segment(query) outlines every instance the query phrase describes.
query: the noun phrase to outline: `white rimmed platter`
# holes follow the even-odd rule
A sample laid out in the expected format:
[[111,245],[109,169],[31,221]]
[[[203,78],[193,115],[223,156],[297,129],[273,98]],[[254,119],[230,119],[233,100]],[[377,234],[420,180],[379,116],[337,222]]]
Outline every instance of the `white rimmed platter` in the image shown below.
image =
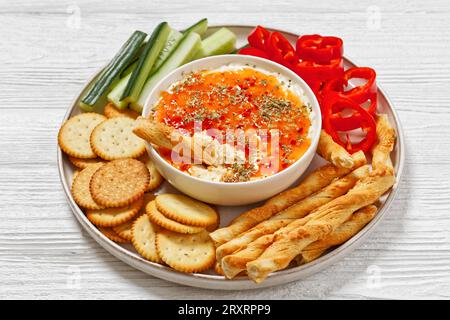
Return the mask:
[[[347,255],[364,241],[380,222],[387,213],[397,192],[398,187],[403,171],[405,155],[405,149],[403,133],[398,116],[391,102],[378,83],[378,112],[387,114],[391,123],[397,131],[397,141],[392,155],[391,155],[396,174],[396,182],[392,189],[381,198],[379,210],[375,218],[363,229],[348,241],[315,261],[301,266],[295,267],[272,273],[263,283],[257,284],[245,277],[228,280],[212,272],[188,274],[178,272],[166,266],[151,262],[146,260],[136,253],[131,245],[118,245],[107,238],[89,221],[73,199],[70,190],[74,168],[58,146],[57,154],[58,166],[61,183],[69,205],[74,215],[84,229],[104,248],[114,256],[133,267],[153,276],[169,281],[189,286],[212,289],[229,290],[240,290],[260,288],[283,284],[304,278],[329,266]],[[230,28],[237,36],[237,47],[243,45],[247,42],[246,37],[255,26],[231,25],[211,26],[207,32],[212,32],[221,27]],[[232,207],[218,207],[221,217],[221,226],[225,225],[235,216],[258,204],[248,206]],[[79,100],[91,82],[101,70],[100,68],[97,73],[87,82],[69,107],[64,117],[63,122],[72,116],[80,113],[78,106]],[[166,182],[157,191],[157,193],[178,192]],[[307,172],[323,164],[323,160],[316,155]],[[298,36],[294,33],[281,30],[273,30],[283,33],[293,44]],[[344,63],[346,68],[356,66],[349,58],[345,58]]]

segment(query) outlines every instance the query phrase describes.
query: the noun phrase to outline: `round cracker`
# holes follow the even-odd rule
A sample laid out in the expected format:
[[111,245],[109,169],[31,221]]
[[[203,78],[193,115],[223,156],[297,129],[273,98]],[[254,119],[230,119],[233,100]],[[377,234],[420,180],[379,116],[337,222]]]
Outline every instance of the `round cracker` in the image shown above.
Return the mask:
[[89,210],[85,213],[87,217],[94,225],[104,227],[112,227],[120,225],[127,222],[134,218],[142,207],[144,202],[143,196],[136,201],[127,206],[116,208],[108,208],[97,210]]
[[152,160],[146,155],[138,159],[141,161],[146,165],[150,173],[150,181],[148,187],[147,192],[152,191],[159,187],[162,183],[164,179],[157,169]]
[[73,183],[78,174],[79,174],[80,170],[76,170],[73,172],[72,179],[72,185],[73,187]]
[[90,136],[90,141],[92,149],[98,156],[106,160],[112,160],[126,158],[137,158],[146,152],[144,140],[136,136],[132,131],[134,120],[126,117],[114,117],[106,120],[97,125]]
[[[133,159],[119,159],[104,164],[92,177],[90,185],[90,190],[94,201],[106,207],[119,207],[128,205],[143,196],[147,188],[150,177],[147,167],[140,161]],[[87,167],[91,168],[92,166]]]
[[121,237],[111,228],[102,227],[98,227],[99,230],[109,239],[117,243],[127,243],[130,242]]
[[152,222],[166,229],[176,232],[186,234],[192,234],[201,232],[205,230],[204,228],[200,227],[185,225],[169,219],[162,214],[156,207],[155,201],[152,201],[147,204],[146,208],[146,212]]
[[97,203],[92,197],[90,190],[90,182],[92,178],[96,171],[100,169],[104,165],[103,163],[93,164],[94,165],[89,166],[78,173],[74,179],[71,190],[73,197],[76,203],[81,207],[86,209],[97,210],[105,208],[102,205]]
[[148,216],[144,214],[137,219],[134,223],[132,227],[132,243],[134,247],[139,254],[146,259],[151,261],[160,263],[161,261],[156,249],[156,232],[158,231],[158,227],[151,222]]
[[210,268],[215,262],[215,247],[207,231],[194,234],[181,234],[166,230],[157,233],[156,240],[156,246],[158,254],[165,263],[177,271],[190,273],[195,272],[200,272]]
[[106,119],[105,116],[95,113],[82,113],[71,118],[64,123],[60,129],[58,135],[58,143],[62,151],[71,156],[85,159],[97,157],[90,145],[90,137],[92,132],[96,126]]
[[205,227],[217,223],[217,212],[211,207],[204,203],[180,194],[164,194],[156,197],[156,206],[165,216],[180,223],[194,226]]
[[140,211],[139,212],[136,217],[135,217],[131,220],[126,222],[123,224],[113,227],[113,230],[121,237],[131,242],[132,240],[132,226],[137,219],[143,214],[145,214],[145,207],[147,203],[153,200],[154,200],[155,196],[153,194],[147,193],[144,196],[144,201],[143,199],[144,204]]
[[128,108],[120,109],[117,108],[114,104],[110,102],[104,107],[104,114],[107,118],[122,117],[127,117],[134,120],[135,119],[139,116],[140,116],[140,113]]
[[105,163],[105,160],[102,159],[97,157],[98,158],[86,159],[78,158],[70,156],[68,156],[69,161],[76,167],[82,169],[86,168],[89,165],[99,163]]
[[142,214],[138,214],[137,217],[132,219],[133,220],[128,221],[123,224],[113,227],[112,228],[121,238],[125,239],[130,242],[132,241],[132,227],[134,223],[141,215]]

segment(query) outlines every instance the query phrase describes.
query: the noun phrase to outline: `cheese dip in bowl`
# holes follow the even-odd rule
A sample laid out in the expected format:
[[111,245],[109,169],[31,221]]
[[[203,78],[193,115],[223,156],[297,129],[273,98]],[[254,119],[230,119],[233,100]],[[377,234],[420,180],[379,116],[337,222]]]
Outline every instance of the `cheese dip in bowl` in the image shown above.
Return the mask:
[[223,55],[196,60],[177,69],[160,81],[151,92],[144,107],[143,115],[174,129],[189,140],[190,149],[175,148],[171,150],[148,145],[150,156],[161,173],[173,186],[192,197],[206,202],[223,205],[242,205],[264,200],[287,188],[301,176],[310,163],[315,153],[320,135],[321,121],[319,105],[312,91],[303,80],[290,70],[276,63],[255,57],[240,55]]

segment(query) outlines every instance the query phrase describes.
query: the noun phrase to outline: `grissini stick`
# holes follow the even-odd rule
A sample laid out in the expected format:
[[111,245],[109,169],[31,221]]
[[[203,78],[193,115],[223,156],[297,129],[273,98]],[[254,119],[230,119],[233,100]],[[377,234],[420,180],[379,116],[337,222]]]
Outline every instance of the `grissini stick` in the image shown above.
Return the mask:
[[217,261],[220,263],[225,274],[228,278],[233,278],[242,271],[246,269],[246,263],[254,260],[259,257],[262,253],[274,240],[274,233],[293,222],[294,221],[307,221],[304,217],[313,210],[323,205],[344,194],[354,186],[359,179],[369,175],[369,167],[366,165],[357,169],[344,177],[337,180],[313,195],[304,199],[275,215],[271,218],[262,222],[248,231],[242,234],[236,238],[218,247],[216,253]]
[[355,170],[343,177],[333,182],[324,188],[312,195],[303,199],[291,206],[276,214],[267,220],[261,222],[247,231],[241,234],[235,238],[219,246],[216,251],[216,257],[219,262],[224,256],[229,255],[242,249],[248,244],[260,237],[266,234],[270,234],[287,225],[296,219],[302,218],[316,208],[344,194],[354,186],[359,179],[369,175],[369,166],[365,165]]
[[312,261],[319,257],[330,248],[342,244],[350,239],[357,233],[375,217],[377,211],[377,207],[373,205],[369,205],[352,214],[352,216],[328,236],[311,244],[304,249],[299,256],[296,257],[301,265]]
[[316,218],[297,228],[277,234],[274,241],[263,253],[259,258],[247,264],[247,271],[250,278],[258,283],[264,280],[268,274],[274,271],[286,268],[290,262],[310,244],[329,235],[339,226],[343,223],[356,211],[364,207],[373,203],[392,186],[395,180],[393,176],[386,175],[380,176],[366,177],[359,181],[354,188],[349,191],[346,195],[339,197],[315,210]]
[[[280,233],[285,233],[304,225],[308,222],[316,218],[321,217],[322,211],[315,210],[302,218],[290,220],[290,223],[276,230],[272,233],[267,233],[258,237],[239,250],[223,257],[219,261],[221,264],[225,274],[229,278],[233,278],[241,272],[246,269],[247,263],[257,259],[275,240],[277,235]],[[356,170],[362,170],[368,167],[364,166]],[[327,203],[334,199],[324,202]],[[322,194],[319,191],[317,195]],[[343,180],[341,179],[337,181]]]
[[[182,134],[182,132],[174,128],[147,118],[142,117],[138,117],[135,122],[133,130],[134,134],[154,145],[165,148],[177,153],[181,157],[186,157],[192,160],[194,155],[199,151],[200,156],[198,160],[207,165],[215,165],[217,160],[203,150],[208,146],[201,144],[203,143],[202,139],[192,137]],[[224,144],[219,144],[218,147],[224,147]],[[190,154],[182,154],[187,151]]]
[[173,136],[175,129],[171,127],[161,123],[159,123],[143,117],[138,117],[135,122],[133,130],[134,134],[150,143],[159,147],[163,147],[167,149],[171,149],[175,144],[179,142],[174,140]]
[[376,116],[376,131],[378,140],[372,149],[372,165],[374,174],[383,175],[385,174],[390,175],[394,175],[394,171],[391,159],[390,154],[393,150],[396,138],[396,133],[394,128],[390,124],[386,114],[381,114]]
[[231,240],[243,232],[248,230],[262,221],[269,219],[270,217],[292,205],[304,198],[318,191],[329,184],[335,179],[343,176],[349,173],[353,170],[367,163],[363,152],[358,152],[353,155],[354,165],[353,169],[340,168],[330,164],[321,167],[315,170],[311,173],[296,187],[285,191],[268,200],[263,206],[249,210],[232,220],[229,226],[217,230],[210,234],[217,247],[222,244]]
[[352,168],[354,165],[354,161],[351,155],[341,146],[334,141],[329,134],[322,129],[321,132],[317,150],[317,153],[325,159],[333,164],[338,167],[348,168]]

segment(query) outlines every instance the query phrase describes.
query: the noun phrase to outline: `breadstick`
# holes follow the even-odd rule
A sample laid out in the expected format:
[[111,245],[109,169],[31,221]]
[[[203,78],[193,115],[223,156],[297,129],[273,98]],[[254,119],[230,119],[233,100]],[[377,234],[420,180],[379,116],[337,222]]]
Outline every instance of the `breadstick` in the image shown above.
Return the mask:
[[390,154],[393,150],[396,138],[396,133],[394,128],[390,124],[387,115],[381,114],[376,116],[376,131],[378,140],[372,149],[372,160],[373,174],[377,174],[382,175],[384,174],[393,175],[394,173],[392,162],[390,158]]
[[[285,191],[268,200],[263,206],[252,209],[242,214],[233,220],[228,227],[221,228],[209,234],[217,246],[231,240],[244,231],[248,230],[262,221],[269,219],[270,217],[279,212],[328,185],[335,179],[345,175],[353,170],[345,168],[339,168],[330,164],[320,167],[311,173],[296,187]],[[354,163],[354,169],[360,167],[366,163],[366,158],[362,152],[358,152],[353,155]]]
[[[258,258],[264,251],[267,248],[275,241],[276,236],[280,233],[286,233],[294,229],[304,225],[308,222],[320,216],[322,212],[316,210],[302,218],[296,219],[293,221],[289,220],[290,223],[270,234],[266,234],[247,244],[246,247],[234,253],[218,259],[221,264],[225,274],[228,278],[232,278],[242,271],[246,269],[246,263],[250,262]],[[367,174],[368,166],[364,166],[352,172],[357,175],[362,174]],[[327,203],[333,199],[330,199],[324,203]],[[323,192],[319,192],[317,195],[321,194]],[[339,182],[345,178],[338,180]]]
[[233,254],[223,257],[220,263],[224,274],[228,279],[232,279],[247,268],[247,263],[255,260],[273,243],[275,238],[275,234],[273,233],[271,234],[267,234],[260,237],[249,244],[243,249]]
[[[133,130],[136,135],[154,145],[168,149],[170,149],[182,156],[184,151],[189,151],[188,159],[192,159],[198,152],[201,157],[197,160],[199,160],[207,165],[214,165],[217,160],[203,150],[205,141],[198,137],[196,138],[184,135],[181,132],[174,128],[158,122],[142,117],[137,117]],[[224,145],[218,144],[217,147],[225,147]]]
[[354,161],[351,155],[341,146],[335,142],[333,140],[329,134],[325,130],[321,130],[321,133],[317,150],[317,153],[325,159],[333,164],[338,167],[348,168],[352,168],[354,165]]
[[233,253],[245,247],[245,246],[263,235],[272,233],[290,223],[295,219],[301,218],[318,207],[344,194],[354,186],[358,180],[368,175],[370,168],[366,165],[359,168],[345,176],[333,182],[329,185],[312,195],[304,199],[276,214],[267,220],[261,222],[249,230],[241,234],[237,237],[219,246],[216,251],[216,257],[219,262],[223,257]]
[[300,263],[302,264],[310,262],[318,258],[331,247],[339,245],[345,242],[351,238],[362,229],[365,225],[371,221],[376,214],[377,210],[377,206],[369,205],[357,211],[346,221],[328,236],[311,244],[304,249],[300,255],[295,258],[300,259]]
[[133,131],[136,135],[154,145],[165,148],[170,149],[175,145],[175,141],[172,141],[172,135],[175,129],[171,127],[164,124],[153,121],[141,116],[136,119],[134,126]]
[[323,238],[331,233],[340,225],[344,222],[356,211],[363,207],[372,204],[393,185],[395,178],[392,176],[375,176],[364,178],[357,183],[355,187],[346,194],[320,207],[314,211],[315,218],[309,221],[305,225],[286,231],[277,233],[275,240],[263,253],[259,258],[247,264],[247,271],[251,279],[258,283],[264,280],[268,274],[274,271],[286,268],[295,257],[302,252],[304,248],[315,241]]

